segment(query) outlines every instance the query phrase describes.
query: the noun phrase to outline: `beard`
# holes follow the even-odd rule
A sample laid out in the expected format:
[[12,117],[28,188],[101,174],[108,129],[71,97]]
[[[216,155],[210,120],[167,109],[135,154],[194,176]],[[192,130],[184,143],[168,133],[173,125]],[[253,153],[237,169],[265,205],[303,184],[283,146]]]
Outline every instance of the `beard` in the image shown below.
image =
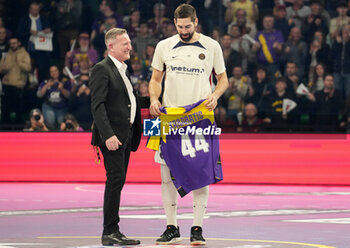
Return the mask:
[[179,34],[179,35],[182,41],[183,40],[185,42],[189,42],[192,38],[194,34],[194,32],[192,33],[188,33],[187,35],[189,36],[185,37],[184,38],[183,34]]

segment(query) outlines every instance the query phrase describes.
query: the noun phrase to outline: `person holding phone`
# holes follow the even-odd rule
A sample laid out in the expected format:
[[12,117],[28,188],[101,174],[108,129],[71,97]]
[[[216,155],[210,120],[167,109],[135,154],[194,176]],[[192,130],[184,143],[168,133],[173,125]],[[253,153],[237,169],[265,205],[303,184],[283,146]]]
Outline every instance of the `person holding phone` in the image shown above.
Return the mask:
[[29,114],[30,120],[30,126],[23,129],[23,131],[31,131],[38,132],[45,131],[49,131],[44,122],[44,117],[41,112],[40,109],[36,108],[34,109],[32,109]]

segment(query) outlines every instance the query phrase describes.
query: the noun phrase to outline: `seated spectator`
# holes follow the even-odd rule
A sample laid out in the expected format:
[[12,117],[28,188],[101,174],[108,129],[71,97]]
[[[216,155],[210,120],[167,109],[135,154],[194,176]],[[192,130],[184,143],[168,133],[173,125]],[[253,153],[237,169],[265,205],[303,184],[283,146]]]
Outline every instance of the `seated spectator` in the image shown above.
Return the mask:
[[307,61],[307,65],[309,65],[309,73],[313,71],[313,68],[317,65],[315,64],[321,63],[325,64],[327,70],[332,71],[332,62],[333,62],[330,56],[331,49],[329,45],[326,42],[323,33],[320,31],[316,31],[314,34],[313,39],[310,45]]
[[326,73],[327,75],[327,69],[324,64],[320,63],[314,67],[313,72],[309,75],[309,79],[308,88],[310,92],[314,94],[317,91],[319,91],[323,89],[324,87],[324,77]]
[[247,21],[247,14],[245,10],[243,9],[237,9],[236,14],[236,20],[232,22],[228,26],[227,32],[230,33],[230,32],[232,25],[237,25],[239,28],[242,36],[246,34],[253,38],[256,36],[257,31],[255,23]]
[[228,4],[225,15],[225,21],[228,25],[229,24],[236,21],[236,13],[238,9],[243,9],[246,11],[247,17],[248,22],[255,24],[257,19],[258,19],[258,12],[257,1],[243,0],[238,0],[237,1],[233,1],[233,2]]
[[89,63],[90,68],[91,67],[98,62],[98,56],[96,50],[92,47],[90,45],[89,35],[88,34],[84,32],[79,35],[78,43],[78,47],[76,48],[71,52],[70,51],[66,53],[65,60],[65,66],[67,66],[71,71],[73,75],[79,74],[80,69],[79,68],[79,61],[82,59],[88,59]]
[[107,18],[110,17],[114,18],[116,21],[116,26],[120,28],[123,28],[123,23],[122,16],[120,16],[114,11],[115,9],[114,2],[111,0],[102,0],[100,3],[99,8],[99,12],[97,16],[94,21],[92,26],[91,39],[94,39],[96,35],[100,32],[101,28],[104,24]]
[[248,93],[249,95],[247,102],[252,103],[258,108],[258,113],[264,113],[267,111],[261,108],[265,107],[264,106],[263,103],[263,99],[267,96],[272,92],[274,91],[273,83],[272,85],[267,77],[267,75],[266,70],[262,67],[261,66],[257,68],[255,73],[253,77],[252,83]]
[[[228,34],[224,34],[221,38],[220,44],[223,51],[224,60],[226,68],[232,68],[236,66],[241,66],[242,62],[240,53],[237,51],[232,49],[232,36]],[[228,77],[232,76],[232,70],[227,72],[228,76]]]
[[80,74],[80,75],[77,81],[78,85],[77,85],[75,90],[71,93],[71,95],[69,99],[69,106],[68,111],[74,115],[84,130],[90,130],[91,128],[92,123],[91,104],[91,94],[90,96],[91,91],[88,86],[89,79],[89,75],[87,74]]
[[311,42],[312,38],[311,34],[315,33],[316,31],[320,31],[323,33],[324,37],[328,34],[329,30],[329,14],[324,12],[322,4],[319,0],[312,0],[310,4],[311,12],[311,14],[306,17],[303,22],[302,26],[302,30],[303,36],[306,42],[309,43]]
[[[234,51],[238,52],[240,56],[238,57],[234,60],[229,60],[231,61],[230,65],[226,66],[227,68],[231,68],[235,65],[237,64],[241,64],[244,72],[246,73],[251,66],[256,61],[256,57],[254,52],[252,52],[252,44],[250,40],[246,35],[242,37],[241,32],[239,26],[235,25],[232,25],[229,33],[232,37],[231,47]],[[230,76],[232,75],[227,75]]]
[[296,117],[296,113],[297,115],[296,108],[287,113],[283,113],[283,99],[289,99],[296,102],[296,99],[286,91],[287,87],[286,78],[276,78],[275,91],[268,95],[264,100],[265,108],[266,110],[264,122],[267,123],[267,130],[276,132],[277,131],[287,132],[291,130],[296,122],[297,118]]
[[250,103],[246,105],[244,109],[244,113],[242,121],[240,125],[237,129],[238,132],[259,132],[261,131],[264,124],[264,120],[263,119],[258,117],[258,112],[256,106],[252,103]]
[[296,63],[292,61],[288,61],[286,64],[286,68],[284,76],[286,80],[287,86],[287,87],[286,91],[291,95],[292,95],[295,97],[297,87],[298,89],[299,83],[299,77],[298,68]]
[[161,27],[164,21],[165,22],[172,22],[169,18],[165,17],[165,13],[166,8],[164,4],[162,3],[155,3],[153,7],[153,11],[154,17],[150,19],[147,21],[148,25],[149,30],[150,28],[150,33],[154,35],[153,36],[157,38],[161,32]]
[[344,105],[342,94],[340,91],[335,88],[334,81],[334,77],[330,74],[326,74],[324,78],[324,88],[320,91],[316,91],[315,94],[309,94],[308,99],[314,103],[314,112],[313,110],[314,118],[315,131],[334,131],[338,130],[339,124],[339,115],[343,113],[343,109]]
[[32,109],[29,114],[30,122],[29,126],[23,129],[23,131],[31,131],[36,132],[45,131],[49,131],[45,124],[44,119],[44,117],[41,112],[40,109],[34,108],[36,109]]
[[4,20],[2,16],[0,16],[0,28],[5,28],[6,32],[6,38],[7,40],[13,36],[13,34],[11,30],[7,28],[4,22]]
[[44,80],[48,76],[49,64],[50,60],[51,52],[36,48],[35,44],[32,41],[36,35],[40,32],[47,34],[52,32],[50,24],[48,18],[44,15],[40,15],[40,6],[36,1],[30,4],[29,10],[29,14],[21,17],[17,28],[17,32],[22,44],[27,50],[31,56],[32,59],[34,59],[38,70],[38,76],[40,81]]
[[284,5],[280,5],[276,7],[275,20],[274,28],[282,32],[284,39],[284,40],[288,40],[290,31],[291,31],[291,28],[295,26],[295,25],[291,19],[288,20],[287,17],[286,9]]
[[[137,6],[137,2],[132,0],[118,0],[120,1],[116,1],[116,12],[121,16],[128,16],[132,14],[133,10],[135,10]],[[129,34],[130,36],[130,33]]]
[[2,108],[2,119],[3,123],[23,123],[23,117],[22,119],[23,111],[23,99],[24,89],[27,81],[28,75],[31,69],[31,61],[30,56],[27,52],[21,45],[19,39],[15,37],[9,38],[9,49],[7,54],[5,58],[0,61],[0,73],[3,74],[2,83],[3,87]]
[[64,120],[60,125],[60,131],[71,132],[84,131],[82,127],[81,128],[78,122],[74,116],[75,115],[70,114],[66,114],[64,118]]
[[349,134],[350,128],[350,94],[348,94],[346,100],[344,110],[342,115],[341,124],[340,122],[340,127],[346,129]]
[[306,72],[305,69],[307,61],[307,54],[308,48],[307,44],[303,41],[301,39],[301,30],[297,27],[293,27],[295,28],[292,28],[289,36],[289,40],[285,42],[283,48],[281,57],[281,61],[285,63],[288,61],[293,62],[295,63],[298,69],[298,76],[302,78],[303,77],[304,77]]
[[4,59],[6,55],[8,50],[8,45],[7,32],[5,28],[4,27],[0,27],[0,61],[4,56]]
[[340,33],[342,26],[350,23],[350,18],[347,14],[348,10],[348,3],[345,1],[341,1],[337,3],[337,5],[336,10],[338,14],[338,16],[331,19],[330,24],[329,32],[332,40],[335,40],[336,36]]
[[274,16],[265,16],[263,19],[263,30],[258,32],[255,38],[256,42],[253,46],[252,50],[257,53],[258,62],[266,68],[269,77],[273,76],[276,72],[280,70],[280,54],[282,50],[284,40],[281,32],[274,29]]
[[137,57],[142,58],[145,52],[146,48],[146,47],[148,44],[152,44],[155,46],[158,41],[157,39],[152,36],[149,32],[148,25],[147,23],[141,23],[140,26],[139,31],[135,38],[133,39],[132,40],[132,44],[137,53]]
[[229,78],[229,86],[227,90],[226,90],[224,94],[224,98],[226,99],[228,105],[227,108],[227,113],[229,118],[235,121],[236,121],[236,117],[237,113],[242,112],[243,109],[245,104],[245,99],[248,93],[250,83],[252,82],[248,76],[243,76],[243,71],[241,66],[235,66],[233,69],[233,76]]
[[144,53],[142,61],[142,65],[145,77],[147,81],[149,81],[151,77],[152,73],[152,68],[151,63],[153,59],[155,49],[155,45],[151,44],[148,44]]
[[347,96],[350,92],[350,24],[348,24],[343,26],[339,35],[337,35],[332,47],[331,54],[331,58],[333,59],[333,63],[334,67],[333,67],[335,87],[338,90],[343,94],[343,97]]
[[140,96],[147,97],[149,97],[148,86],[148,82],[146,81],[141,81],[139,84],[139,88],[138,92]]
[[304,5],[304,0],[294,0],[293,5],[286,8],[287,15],[287,19],[292,21],[295,25],[301,29],[302,28],[302,24],[304,19],[311,14],[311,10],[309,6]]
[[139,82],[145,80],[145,76],[142,69],[142,65],[141,60],[137,57],[135,57],[131,59],[131,67],[133,72],[130,75],[130,81],[132,84],[134,89],[137,90],[139,89]]
[[135,38],[138,32],[139,32],[140,24],[140,20],[141,20],[140,16],[140,12],[138,9],[134,9],[131,13],[128,19],[128,20],[125,25],[125,29],[127,30],[130,40],[131,39]]
[[115,18],[113,17],[107,17],[104,23],[101,25],[100,26],[99,32],[92,38],[91,42],[93,46],[96,50],[98,54],[99,59],[100,58],[103,56],[103,52],[105,51],[106,47],[104,38],[106,33],[109,29],[115,28],[117,27],[117,23]]
[[40,83],[37,93],[38,98],[44,98],[44,101],[42,105],[42,112],[45,118],[46,124],[50,129],[54,129],[58,127],[63,120],[68,108],[68,101],[71,91],[72,87],[72,83],[66,78],[62,76],[58,67],[54,65],[50,67],[50,78]]
[[55,15],[55,25],[57,32],[58,43],[60,52],[60,61],[63,63],[65,59],[65,55],[70,48],[71,44],[73,40],[77,39],[81,25],[83,5],[81,0],[60,0],[57,4],[57,8]]

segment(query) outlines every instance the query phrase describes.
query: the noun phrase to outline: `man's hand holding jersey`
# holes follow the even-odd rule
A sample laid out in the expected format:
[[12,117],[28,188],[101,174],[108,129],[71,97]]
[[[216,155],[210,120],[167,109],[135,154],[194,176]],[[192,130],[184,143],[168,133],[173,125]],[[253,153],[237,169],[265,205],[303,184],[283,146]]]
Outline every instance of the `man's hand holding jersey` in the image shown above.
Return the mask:
[[151,101],[150,108],[149,108],[151,116],[155,117],[159,117],[161,113],[160,108],[161,108],[161,104],[158,99]]
[[213,94],[209,95],[206,99],[207,101],[205,102],[205,106],[210,110],[214,110],[217,105],[217,97]]

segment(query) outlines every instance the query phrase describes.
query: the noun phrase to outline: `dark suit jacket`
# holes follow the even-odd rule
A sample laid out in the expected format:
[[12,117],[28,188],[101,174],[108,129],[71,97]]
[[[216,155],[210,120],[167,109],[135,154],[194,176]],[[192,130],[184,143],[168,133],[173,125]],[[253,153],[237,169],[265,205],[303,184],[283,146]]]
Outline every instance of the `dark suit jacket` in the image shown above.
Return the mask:
[[[130,117],[131,105],[126,87],[118,70],[111,59],[107,56],[106,58],[94,66],[92,70],[89,82],[89,86],[91,89],[91,101],[92,113],[94,121],[92,133],[92,138],[91,145],[105,146],[105,141],[114,135],[115,135],[124,145],[131,131],[130,126]],[[132,129],[133,133],[131,145],[131,150],[136,151],[139,145],[142,131],[141,120],[140,105],[137,97],[136,100],[137,104],[136,117]]]

